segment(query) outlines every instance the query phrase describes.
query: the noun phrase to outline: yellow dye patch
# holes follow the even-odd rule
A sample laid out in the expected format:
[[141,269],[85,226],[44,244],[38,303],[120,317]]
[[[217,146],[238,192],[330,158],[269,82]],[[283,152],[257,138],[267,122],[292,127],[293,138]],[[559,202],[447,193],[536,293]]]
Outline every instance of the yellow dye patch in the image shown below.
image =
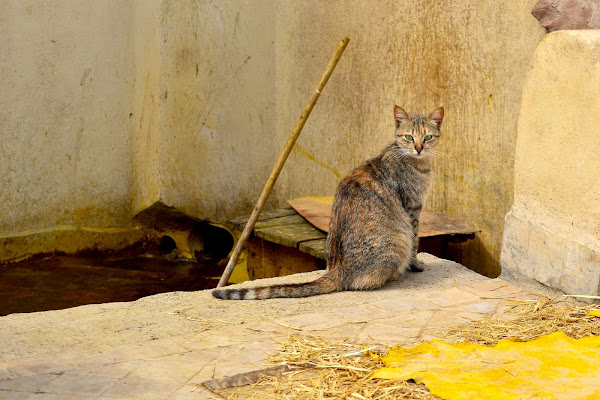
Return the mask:
[[501,340],[494,348],[466,343],[452,345],[438,340],[422,344],[411,349],[395,348],[382,358],[385,366],[372,373],[372,378],[414,380],[418,383],[424,383],[433,394],[446,399],[493,399],[497,400],[520,399],[600,399],[600,337],[592,336],[579,339],[572,339],[560,331],[528,342],[520,342],[510,339]]
[[297,143],[296,143],[293,149],[298,151],[307,158],[333,173],[338,178],[338,182],[344,178],[339,171],[332,166],[319,159],[316,157],[306,149]]
[[588,315],[597,316],[595,317],[600,317],[600,309],[595,309],[597,310],[593,310],[589,312],[588,311]]

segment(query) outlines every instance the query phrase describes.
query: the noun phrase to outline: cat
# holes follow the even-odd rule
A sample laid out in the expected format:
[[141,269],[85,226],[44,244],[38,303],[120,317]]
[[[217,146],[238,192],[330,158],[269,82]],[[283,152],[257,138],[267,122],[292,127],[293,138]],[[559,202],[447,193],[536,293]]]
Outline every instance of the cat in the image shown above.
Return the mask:
[[366,161],[347,175],[338,186],[334,199],[329,232],[326,242],[327,270],[323,276],[312,282],[269,286],[244,289],[222,289],[212,291],[213,296],[220,299],[245,300],[274,298],[278,297],[289,298],[305,297],[347,290],[370,290],[378,288],[395,279],[405,271],[419,272],[423,271],[417,259],[419,216],[432,180],[432,163],[441,134],[440,129],[444,114],[442,106],[427,115],[409,114],[396,105],[394,111],[395,127],[395,139],[376,157]]

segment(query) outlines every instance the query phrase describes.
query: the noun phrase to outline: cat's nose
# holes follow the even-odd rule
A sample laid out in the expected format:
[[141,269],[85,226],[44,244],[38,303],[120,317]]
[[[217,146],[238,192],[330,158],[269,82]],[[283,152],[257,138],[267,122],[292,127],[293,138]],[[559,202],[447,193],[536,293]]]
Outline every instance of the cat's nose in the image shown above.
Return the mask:
[[415,144],[415,146],[414,147],[418,154],[420,154],[423,149],[423,145],[421,144]]

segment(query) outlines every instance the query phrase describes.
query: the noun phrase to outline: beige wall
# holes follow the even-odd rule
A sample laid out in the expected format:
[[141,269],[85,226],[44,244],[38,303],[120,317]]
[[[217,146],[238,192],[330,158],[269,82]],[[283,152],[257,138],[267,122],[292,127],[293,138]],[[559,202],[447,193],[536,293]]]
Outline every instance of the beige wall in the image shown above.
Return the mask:
[[130,50],[133,55],[133,67],[135,75],[135,79],[132,85],[133,93],[129,128],[133,137],[132,149],[132,171],[133,177],[130,192],[131,207],[134,214],[156,202],[160,197],[159,143],[160,139],[160,89],[161,59],[162,13],[161,0],[137,0],[132,3],[134,7],[129,26],[132,38],[132,44]]
[[0,53],[0,133],[0,174],[1,180],[0,203],[0,235],[5,236],[75,225],[92,226],[117,226],[125,224],[130,215],[131,167],[132,140],[129,120],[135,78],[132,55],[133,43],[129,25],[133,11],[129,1],[94,2],[68,1],[55,2],[14,0],[0,2],[0,35],[2,42]]
[[191,214],[219,221],[234,217],[250,210],[257,198],[279,152],[275,134],[274,123],[276,113],[274,93],[275,81],[275,12],[274,1],[179,0],[163,2],[161,55],[161,126],[160,157],[161,200]]
[[571,294],[586,295],[599,295],[600,289],[600,141],[600,30],[583,30],[579,31],[558,31],[547,35],[537,48],[524,88],[516,147],[515,168],[514,203],[506,218],[502,256],[503,275],[522,274]]
[[476,241],[461,249],[464,263],[478,271],[493,275],[499,274],[499,258],[504,216],[512,203],[514,146],[522,85],[531,56],[544,31],[529,13],[536,1],[454,0],[441,2],[433,0],[371,1],[331,1],[277,2],[276,78],[276,131],[280,144],[293,124],[304,102],[340,38],[348,34],[351,42],[313,112],[283,172],[276,195],[279,201],[303,195],[332,195],[341,177],[364,159],[373,156],[391,139],[393,132],[392,107],[395,102],[411,111],[428,112],[440,104],[445,107],[443,152],[436,162],[437,179],[428,206],[436,211],[463,215],[482,230]]
[[347,34],[352,40],[312,114],[273,192],[269,207],[285,204],[287,198],[304,195],[331,195],[342,176],[367,157],[374,156],[391,137],[393,126],[391,116],[394,101],[412,111],[426,112],[441,104],[446,108],[444,153],[436,166],[438,176],[429,208],[464,215],[483,230],[476,241],[462,250],[464,263],[491,275],[497,274],[504,215],[512,202],[514,145],[522,84],[529,60],[543,32],[529,12],[536,0],[488,0],[278,1],[273,0],[229,1],[206,0],[94,1],[71,0],[57,3],[10,1],[0,3],[0,33],[6,42],[0,52],[0,82],[8,93],[0,99],[2,170],[0,236],[62,226],[123,226],[133,213],[159,199],[197,216],[220,220],[249,212],[309,94],[341,37]]

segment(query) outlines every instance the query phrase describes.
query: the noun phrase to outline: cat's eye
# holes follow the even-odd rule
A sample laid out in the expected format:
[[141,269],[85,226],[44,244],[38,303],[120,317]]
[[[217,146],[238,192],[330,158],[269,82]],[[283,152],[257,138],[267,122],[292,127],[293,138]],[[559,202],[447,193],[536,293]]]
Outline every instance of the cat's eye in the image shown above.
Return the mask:
[[424,137],[424,141],[428,141],[433,139],[433,135],[427,135]]
[[405,135],[405,139],[408,141],[412,141],[410,142],[414,141],[414,139],[412,135]]

